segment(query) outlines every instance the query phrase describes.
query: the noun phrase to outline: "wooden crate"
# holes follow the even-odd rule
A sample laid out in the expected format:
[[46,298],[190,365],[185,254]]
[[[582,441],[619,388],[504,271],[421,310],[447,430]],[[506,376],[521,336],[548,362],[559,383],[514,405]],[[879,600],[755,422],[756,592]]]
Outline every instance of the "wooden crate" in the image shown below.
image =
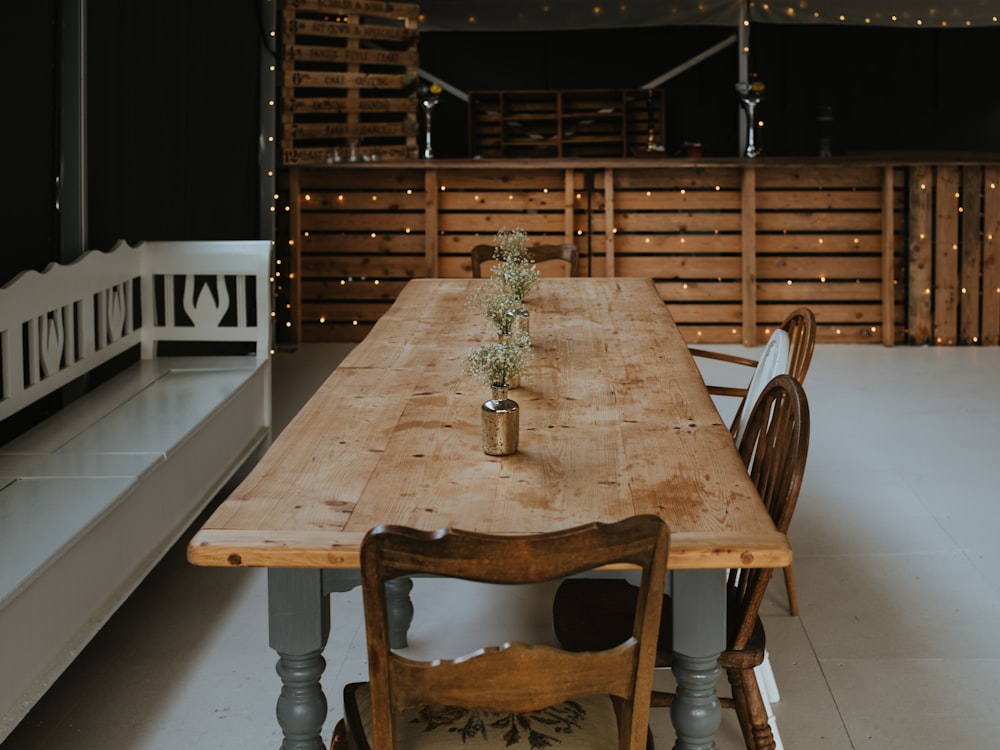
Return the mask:
[[648,148],[652,127],[654,141],[662,141],[665,117],[663,91],[658,89],[615,89],[611,90],[470,91],[469,108],[469,139],[471,156],[508,158],[611,157],[629,156]]
[[314,165],[334,162],[411,159],[417,157],[417,19],[419,7],[416,3],[379,2],[375,0],[286,0],[283,21],[282,131],[281,146],[284,165]]

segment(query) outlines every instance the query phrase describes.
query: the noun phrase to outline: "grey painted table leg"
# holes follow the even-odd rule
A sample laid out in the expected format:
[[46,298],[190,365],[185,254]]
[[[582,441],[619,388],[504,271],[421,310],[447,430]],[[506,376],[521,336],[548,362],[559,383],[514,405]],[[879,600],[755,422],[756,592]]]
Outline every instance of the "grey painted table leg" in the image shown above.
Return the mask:
[[277,718],[284,734],[281,750],[326,750],[320,733],[327,714],[327,701],[320,685],[320,680],[326,664],[322,651],[328,640],[330,629],[329,594],[324,592],[322,570],[268,569],[269,642],[279,656],[276,669],[282,681],[282,688],[277,703]]
[[407,635],[408,629],[412,621],[414,610],[410,596],[413,585],[412,579],[407,577],[390,580],[386,582],[386,594],[389,625],[390,648],[397,649],[406,648],[408,644]]
[[720,672],[718,657],[725,647],[726,617],[725,570],[673,571],[671,579],[674,634],[674,657],[673,670],[677,685],[676,695],[669,711],[677,737],[675,750],[712,750],[716,748],[714,736],[721,723],[721,705],[716,693],[716,685]]

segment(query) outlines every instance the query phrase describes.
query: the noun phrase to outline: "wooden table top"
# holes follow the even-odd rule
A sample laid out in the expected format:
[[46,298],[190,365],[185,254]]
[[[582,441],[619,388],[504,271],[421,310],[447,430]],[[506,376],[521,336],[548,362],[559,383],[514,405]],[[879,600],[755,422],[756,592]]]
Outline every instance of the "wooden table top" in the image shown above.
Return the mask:
[[368,529],[383,522],[432,529],[448,526],[498,533],[536,532],[645,513],[661,514],[672,530],[670,568],[784,567],[792,560],[788,541],[771,523],[679,332],[650,280],[618,278],[543,279],[528,301],[534,357],[520,387],[509,392],[521,407],[519,452],[507,457],[486,456],[481,449],[480,407],[490,390],[464,371],[464,361],[471,348],[492,338],[483,318],[463,305],[479,279],[413,279],[364,341],[351,352],[279,436],[252,472],[218,508],[188,545],[188,559],[197,565],[311,568],[358,568],[360,540]]

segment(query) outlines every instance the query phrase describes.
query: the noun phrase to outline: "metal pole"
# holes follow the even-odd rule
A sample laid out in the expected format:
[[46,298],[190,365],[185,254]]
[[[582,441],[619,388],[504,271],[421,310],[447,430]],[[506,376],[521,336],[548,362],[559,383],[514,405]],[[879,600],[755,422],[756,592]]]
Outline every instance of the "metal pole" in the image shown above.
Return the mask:
[[259,238],[274,241],[277,205],[274,197],[276,190],[276,132],[277,88],[276,84],[277,68],[277,17],[276,0],[266,0],[260,5],[262,35],[259,68],[260,84],[259,123]]
[[60,91],[60,139],[59,171],[56,188],[56,205],[58,220],[58,258],[63,264],[79,257],[88,247],[87,194],[87,119],[86,114],[87,82],[86,53],[87,47],[86,0],[61,0],[59,8],[61,22]]
[[[738,82],[749,82],[750,70],[749,58],[750,54],[750,24],[748,4],[744,1],[741,5],[739,25],[737,30],[738,40]],[[748,129],[746,119],[742,109],[737,103],[737,108],[739,128],[739,145],[738,155],[745,155],[748,139]],[[729,95],[733,94],[732,88]]]

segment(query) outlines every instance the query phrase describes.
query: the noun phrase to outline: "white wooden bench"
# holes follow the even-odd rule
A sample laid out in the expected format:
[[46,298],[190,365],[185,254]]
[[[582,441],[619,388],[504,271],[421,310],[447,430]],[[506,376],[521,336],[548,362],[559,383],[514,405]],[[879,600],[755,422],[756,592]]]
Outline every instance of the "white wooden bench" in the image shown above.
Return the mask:
[[[133,247],[121,242],[110,252],[91,251],[72,263],[23,273],[0,290],[0,424],[7,427],[58,391],[87,391],[0,447],[0,738],[1,742],[218,492],[257,457],[270,440],[270,241],[226,241],[222,242],[146,242]],[[94,389],[81,388],[80,377],[94,378],[99,368],[118,371]]]

